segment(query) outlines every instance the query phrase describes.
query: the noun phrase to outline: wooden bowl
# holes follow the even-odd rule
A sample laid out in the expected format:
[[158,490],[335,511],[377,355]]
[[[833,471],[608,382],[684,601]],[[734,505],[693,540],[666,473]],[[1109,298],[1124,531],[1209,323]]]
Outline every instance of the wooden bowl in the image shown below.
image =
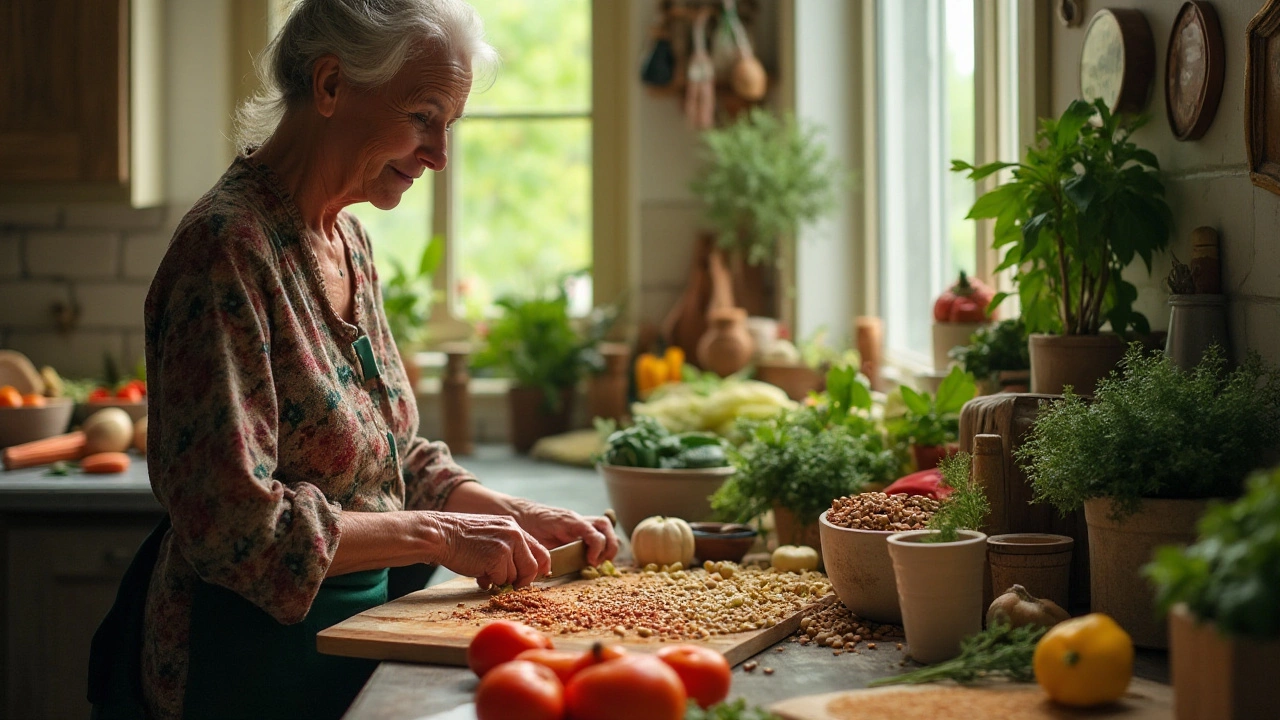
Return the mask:
[[690,524],[694,537],[696,558],[701,561],[725,561],[740,562],[754,543],[758,534],[756,530],[747,525],[731,523],[711,522],[694,522]]
[[45,406],[35,407],[0,408],[0,447],[7,447],[66,433],[75,404],[68,398],[49,398]]

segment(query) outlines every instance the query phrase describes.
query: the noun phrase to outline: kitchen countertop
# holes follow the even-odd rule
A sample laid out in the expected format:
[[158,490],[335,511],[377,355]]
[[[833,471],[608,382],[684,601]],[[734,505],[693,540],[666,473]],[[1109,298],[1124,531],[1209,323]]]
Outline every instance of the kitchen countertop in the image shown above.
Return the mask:
[[92,475],[76,474],[65,476],[48,475],[48,467],[42,467],[0,472],[0,513],[37,512],[160,512],[162,508],[154,496],[149,482],[145,458],[133,452],[129,469],[124,473],[117,475]]

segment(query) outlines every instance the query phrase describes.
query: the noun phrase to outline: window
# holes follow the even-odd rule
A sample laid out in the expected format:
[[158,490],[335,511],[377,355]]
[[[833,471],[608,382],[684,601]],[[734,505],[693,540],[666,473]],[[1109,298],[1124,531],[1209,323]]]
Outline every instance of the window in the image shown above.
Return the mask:
[[593,304],[589,270],[592,264],[592,28],[590,0],[470,0],[484,19],[487,37],[504,59],[494,85],[473,91],[465,115],[452,130],[449,165],[430,182],[416,182],[397,208],[386,213],[364,203],[350,208],[369,229],[383,274],[390,271],[388,257],[414,266],[430,235],[437,232],[446,236],[446,304],[437,304],[437,317],[474,321],[484,316],[501,295],[543,292],[576,273],[567,284],[573,310],[584,314]]
[[[1015,153],[1017,106],[1017,0],[1000,0],[991,12],[977,12],[989,5],[971,0],[881,0],[876,17],[880,258],[879,304],[885,324],[885,344],[891,359],[917,369],[932,368],[932,300],[963,271],[971,275],[988,269],[986,238],[979,235],[982,226],[965,218],[978,188],[961,174],[950,172],[951,158],[985,162],[987,152]],[[984,86],[980,60],[984,57],[997,64],[990,86]],[[978,38],[992,38],[994,51],[983,54]]]

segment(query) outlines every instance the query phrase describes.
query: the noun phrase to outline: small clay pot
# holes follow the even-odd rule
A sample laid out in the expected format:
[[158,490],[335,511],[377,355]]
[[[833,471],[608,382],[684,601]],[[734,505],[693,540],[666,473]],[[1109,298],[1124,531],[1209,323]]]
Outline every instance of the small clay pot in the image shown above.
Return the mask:
[[746,312],[740,308],[720,308],[708,313],[709,327],[699,340],[697,348],[697,359],[702,368],[714,372],[722,377],[730,375],[747,366],[753,355],[755,347],[754,342],[746,326]]
[[957,657],[962,639],[981,631],[983,619],[983,579],[987,536],[979,531],[959,530],[959,540],[954,542],[924,543],[922,539],[936,531],[930,530],[914,530],[894,534],[887,537],[910,656],[918,662],[929,664]]
[[917,472],[937,468],[941,460],[959,452],[959,444],[952,443],[944,445],[930,446],[910,445]]
[[1016,533],[989,536],[987,540],[987,552],[993,594],[999,594],[1015,584],[1020,584],[1035,597],[1049,599],[1066,610],[1069,606],[1069,580],[1074,540],[1069,536],[1039,533]]
[[690,526],[693,532],[696,558],[701,561],[723,561],[740,562],[757,539],[758,533],[754,528],[743,524],[715,522],[691,522]]

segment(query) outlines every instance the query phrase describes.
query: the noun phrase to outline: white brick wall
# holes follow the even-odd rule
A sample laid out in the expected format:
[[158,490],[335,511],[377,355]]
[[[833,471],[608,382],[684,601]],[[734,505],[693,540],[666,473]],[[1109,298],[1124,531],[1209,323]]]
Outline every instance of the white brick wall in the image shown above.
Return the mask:
[[[182,212],[165,208],[134,209],[126,205],[95,203],[64,205],[0,205],[0,346],[23,351],[38,365],[51,365],[70,378],[102,377],[105,355],[110,355],[122,372],[131,372],[143,355],[143,305],[149,284],[166,249],[173,224]],[[67,333],[58,332],[53,309],[59,302],[79,309],[75,326]]]

